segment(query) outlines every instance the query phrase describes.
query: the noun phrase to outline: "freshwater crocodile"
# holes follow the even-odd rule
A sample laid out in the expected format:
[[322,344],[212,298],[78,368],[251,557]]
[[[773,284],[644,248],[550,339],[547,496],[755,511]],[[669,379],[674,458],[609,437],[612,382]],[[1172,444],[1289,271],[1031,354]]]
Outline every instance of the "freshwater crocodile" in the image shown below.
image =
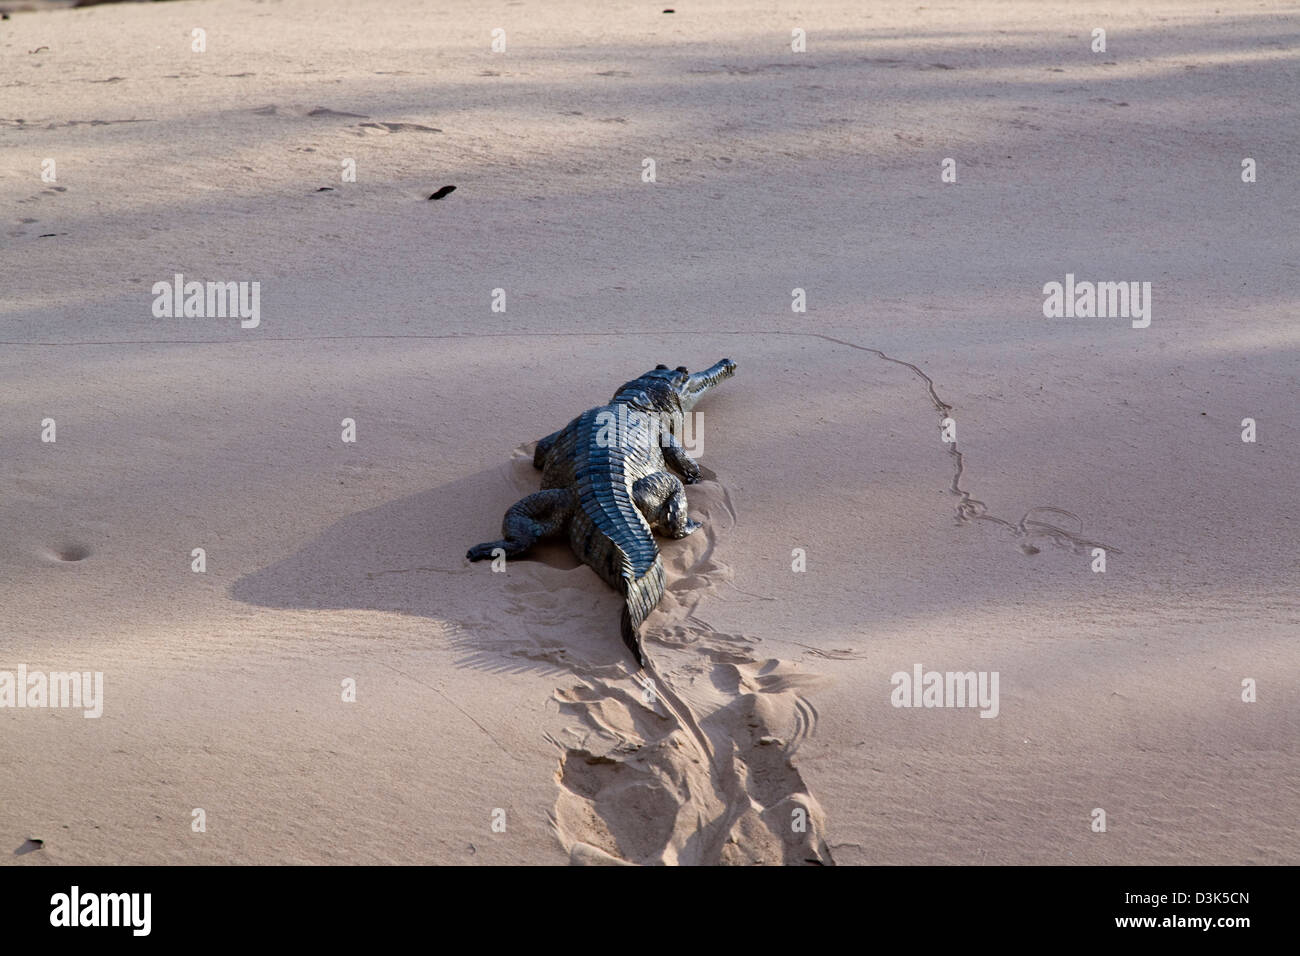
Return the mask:
[[652,532],[679,539],[701,527],[689,518],[682,480],[666,469],[671,464],[689,485],[700,480],[700,469],[679,441],[680,422],[709,390],[735,373],[736,363],[725,358],[708,369],[694,373],[661,365],[620,387],[608,405],[592,408],[537,443],[533,464],[542,474],[541,490],[522,499],[505,512],[501,540],[475,545],[466,554],[471,562],[491,558],[498,550],[508,557],[520,555],[540,539],[566,532],[574,554],[626,598],[621,619],[621,637],[642,668],[648,667],[640,640],[640,627],[661,599],[665,586],[663,564]]

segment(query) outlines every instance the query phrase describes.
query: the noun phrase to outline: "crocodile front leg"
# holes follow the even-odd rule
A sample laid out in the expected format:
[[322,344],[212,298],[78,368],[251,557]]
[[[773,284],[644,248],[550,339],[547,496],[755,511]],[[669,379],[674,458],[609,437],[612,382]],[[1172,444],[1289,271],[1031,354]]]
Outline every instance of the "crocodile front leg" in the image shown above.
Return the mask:
[[669,432],[665,432],[662,439],[662,449],[665,460],[669,465],[677,469],[683,476],[686,484],[693,484],[701,481],[701,473],[698,465],[685,449],[678,438]]
[[637,480],[632,488],[634,502],[653,530],[669,537],[682,538],[698,529],[703,525],[688,518],[687,501],[682,482],[674,475],[666,471],[659,471]]
[[503,540],[475,545],[466,554],[471,562],[493,557],[493,551],[500,548],[508,558],[521,554],[542,538],[556,534],[565,527],[572,509],[572,495],[568,488],[544,490],[527,496],[508,509],[502,525]]

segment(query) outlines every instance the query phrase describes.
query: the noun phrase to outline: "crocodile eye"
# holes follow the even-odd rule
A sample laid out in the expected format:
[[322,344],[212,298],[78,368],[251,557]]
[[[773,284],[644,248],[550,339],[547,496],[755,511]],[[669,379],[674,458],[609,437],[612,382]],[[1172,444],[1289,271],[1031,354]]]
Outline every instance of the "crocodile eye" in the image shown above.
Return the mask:
[[659,364],[654,368],[657,370],[667,370],[668,366],[663,364]]
[[680,373],[684,373],[689,374],[688,368],[684,366],[679,366],[674,370]]

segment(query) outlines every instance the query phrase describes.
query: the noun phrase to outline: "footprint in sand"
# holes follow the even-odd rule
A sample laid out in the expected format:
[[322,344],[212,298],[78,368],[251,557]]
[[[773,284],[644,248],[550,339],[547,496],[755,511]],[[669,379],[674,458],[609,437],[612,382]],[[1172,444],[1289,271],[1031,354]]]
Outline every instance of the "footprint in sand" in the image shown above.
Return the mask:
[[92,552],[88,546],[72,543],[68,543],[42,552],[42,556],[49,561],[59,563],[79,563],[89,557]]

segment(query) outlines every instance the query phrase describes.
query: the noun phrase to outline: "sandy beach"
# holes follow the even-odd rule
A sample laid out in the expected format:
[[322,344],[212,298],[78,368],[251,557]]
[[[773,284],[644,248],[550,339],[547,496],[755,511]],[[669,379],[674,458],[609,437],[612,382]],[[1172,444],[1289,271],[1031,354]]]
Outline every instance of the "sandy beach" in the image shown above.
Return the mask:
[[[1297,495],[1300,233],[1296,3],[908,3],[636,3],[199,1],[12,13],[0,28],[0,186],[0,672],[102,674],[102,709],[5,705],[0,685],[0,861],[9,864],[1294,864],[1300,861],[1300,510]],[[464,558],[468,546],[497,537],[505,508],[538,488],[532,444],[658,363],[700,370],[726,356],[739,370],[701,405],[704,480],[686,490],[699,533],[660,543],[669,590],[644,631],[664,699],[648,698],[617,630],[621,598],[556,542],[494,570]],[[258,283],[254,315],[161,315],[157,288],[185,282]],[[1135,283],[1130,315],[1044,315],[1047,283]],[[996,706],[899,706],[930,672],[996,678]]]

